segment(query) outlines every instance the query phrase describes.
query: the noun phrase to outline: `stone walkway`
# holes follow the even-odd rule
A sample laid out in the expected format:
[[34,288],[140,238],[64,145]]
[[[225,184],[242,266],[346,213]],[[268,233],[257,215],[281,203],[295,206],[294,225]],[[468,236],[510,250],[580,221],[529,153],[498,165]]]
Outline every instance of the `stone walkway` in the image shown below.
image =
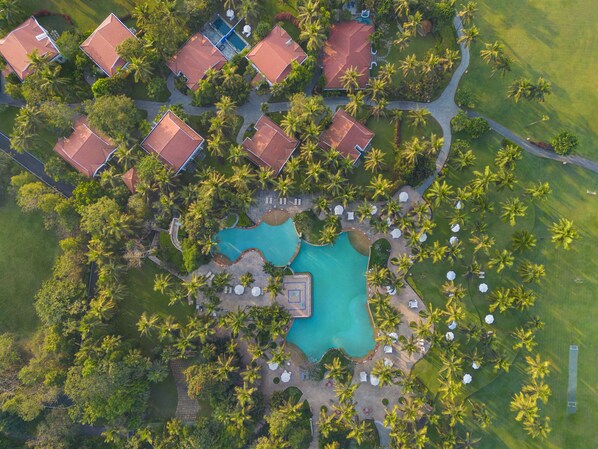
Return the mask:
[[170,362],[170,366],[175,382],[177,390],[177,406],[175,416],[184,423],[193,423],[200,409],[199,404],[195,399],[189,397],[188,393],[187,384],[183,373],[187,366],[186,362],[179,359],[175,359]]

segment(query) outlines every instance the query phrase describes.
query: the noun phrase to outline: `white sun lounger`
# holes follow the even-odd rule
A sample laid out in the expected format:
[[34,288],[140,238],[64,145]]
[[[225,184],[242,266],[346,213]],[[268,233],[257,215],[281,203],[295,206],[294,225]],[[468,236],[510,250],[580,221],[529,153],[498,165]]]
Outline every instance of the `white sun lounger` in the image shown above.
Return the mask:
[[368,381],[368,377],[367,372],[363,371],[359,373],[360,381],[360,382],[364,383]]
[[349,221],[353,221],[354,219],[354,212],[347,212],[347,220]]
[[408,304],[409,308],[412,309],[417,309],[419,308],[417,300],[410,300]]
[[393,349],[392,346],[388,345],[384,346],[384,353],[388,354],[393,353]]

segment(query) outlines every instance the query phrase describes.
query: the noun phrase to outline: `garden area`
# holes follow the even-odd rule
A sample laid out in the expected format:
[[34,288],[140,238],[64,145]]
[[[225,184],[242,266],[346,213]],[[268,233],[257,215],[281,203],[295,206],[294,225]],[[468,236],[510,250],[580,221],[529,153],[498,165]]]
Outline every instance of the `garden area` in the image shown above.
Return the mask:
[[[598,121],[590,119],[598,116],[598,93],[596,89],[596,73],[598,69],[595,42],[592,38],[598,18],[598,10],[591,0],[567,3],[566,16],[571,20],[563,20],[563,3],[558,0],[532,0],[524,3],[514,0],[501,1],[479,0],[475,22],[480,31],[480,38],[471,48],[472,57],[468,72],[464,77],[462,85],[474,93],[475,110],[499,122],[524,138],[529,137],[533,140],[548,141],[561,129],[567,129],[579,137],[579,146],[576,151],[581,155],[594,160],[598,159],[596,143],[598,136]],[[516,79],[525,78],[534,81],[542,76],[552,84],[552,94],[547,96],[544,102],[522,100],[518,103],[506,97],[508,88]],[[479,54],[484,42],[503,42],[507,55],[513,59],[512,70],[503,77],[498,74],[492,76],[492,68],[481,60]]]
[[[532,287],[537,297],[536,305],[528,312],[522,311],[493,312],[496,319],[492,326],[506,359],[513,362],[508,373],[495,374],[491,366],[485,365],[478,371],[464,369],[474,377],[472,383],[465,388],[468,396],[487,405],[492,417],[492,425],[486,430],[478,428],[469,417],[465,424],[482,437],[483,448],[548,448],[581,447],[597,438],[591,424],[597,418],[598,396],[594,388],[595,364],[591,356],[580,356],[578,376],[578,407],[576,415],[566,415],[569,345],[579,345],[581,354],[593,352],[598,344],[591,311],[598,291],[598,282],[595,276],[598,266],[592,255],[598,254],[598,232],[595,225],[598,219],[598,203],[586,192],[598,190],[598,181],[592,173],[569,165],[563,165],[534,157],[523,152],[522,160],[517,162],[516,174],[525,186],[537,181],[549,181],[552,191],[545,202],[524,200],[528,208],[514,228],[497,220],[487,222],[487,234],[496,239],[495,249],[508,248],[512,233],[525,230],[537,236],[538,244],[523,254],[515,253],[515,265],[499,273],[487,268],[485,281],[479,281],[475,275],[463,280],[471,260],[467,229],[459,234],[467,256],[451,268],[447,262],[436,264],[429,261],[414,266],[412,280],[428,302],[437,307],[444,306],[446,299],[439,292],[449,268],[457,272],[457,280],[468,289],[464,301],[467,316],[459,322],[455,335],[460,344],[467,345],[463,329],[481,321],[488,312],[490,293],[499,286],[512,286],[520,282],[515,268],[525,259],[546,265],[546,276]],[[548,404],[541,407],[550,418],[551,432],[546,440],[530,440],[509,410],[509,403],[525,381],[525,350],[512,350],[513,338],[506,334],[516,325],[535,316],[539,317],[546,325],[536,333],[537,347],[533,350],[549,361],[551,374],[546,380],[553,392]],[[568,251],[554,248],[548,229],[560,216],[573,221],[581,236]],[[502,146],[499,137],[491,132],[473,144],[477,160],[472,170],[482,171],[486,165],[491,165],[496,151]],[[415,372],[434,393],[438,388],[437,375],[441,362],[433,351],[416,365]],[[434,238],[442,242],[449,240],[450,228],[446,210],[436,213]],[[447,176],[454,188],[464,186],[466,177],[455,171]],[[478,282],[488,283],[491,292],[484,295],[478,291]],[[504,194],[491,196],[489,200],[498,202],[506,199]],[[513,193],[521,194],[524,186],[517,185]],[[473,216],[467,226],[473,226]]]
[[57,239],[54,233],[45,229],[41,215],[37,212],[26,214],[17,206],[12,197],[6,197],[0,204],[0,255],[0,292],[0,310],[0,333],[11,332],[22,338],[28,338],[40,324],[34,306],[34,296],[41,286],[43,281],[51,276],[53,263],[58,251]]

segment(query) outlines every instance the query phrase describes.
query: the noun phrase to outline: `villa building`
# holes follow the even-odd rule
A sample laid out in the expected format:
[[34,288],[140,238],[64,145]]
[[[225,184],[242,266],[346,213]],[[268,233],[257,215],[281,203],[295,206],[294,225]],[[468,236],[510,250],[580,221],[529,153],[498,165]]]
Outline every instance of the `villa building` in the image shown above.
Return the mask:
[[339,108],[333,117],[332,123],[328,129],[321,134],[319,142],[320,147],[326,150],[331,148],[335,148],[344,156],[351,159],[355,163],[363,153],[367,152],[370,148],[374,133],[354,118],[343,109]]
[[354,21],[345,21],[333,25],[324,49],[323,64],[323,74],[326,80],[325,89],[332,90],[345,90],[341,80],[346,71],[351,68],[355,69],[360,75],[358,79],[358,86],[363,90],[369,81],[369,75],[372,57],[370,38],[374,30],[374,26]]
[[167,165],[176,173],[183,171],[188,164],[200,151],[204,143],[204,138],[195,131],[187,124],[171,111],[169,109],[157,123],[152,130],[141,143],[141,147],[148,153],[156,155],[163,163]]
[[271,168],[278,175],[299,144],[298,140],[285,134],[283,129],[266,116],[264,114],[254,126],[256,131],[253,137],[247,137],[243,142],[243,147],[247,153],[248,158],[257,165]]
[[206,72],[210,69],[219,70],[224,66],[227,61],[221,51],[217,48],[201,33],[197,33],[190,38],[174,57],[171,58],[167,65],[174,74],[178,76],[185,76],[188,88],[193,91],[197,90],[199,86],[199,82],[205,77]]
[[117,16],[111,13],[80,46],[81,50],[109,77],[113,77],[119,70],[126,67],[126,61],[119,56],[117,52],[117,47],[128,39],[136,39],[134,33],[120,21]]
[[7,62],[7,73],[14,72],[22,82],[31,72],[31,66],[29,55],[35,52],[51,61],[61,61],[62,57],[55,43],[48,33],[37,21],[33,16],[0,40],[0,53]]
[[132,194],[135,194],[137,190],[137,185],[139,180],[137,170],[135,166],[124,173],[122,176],[123,183],[125,184]]
[[292,61],[296,61],[301,65],[308,56],[303,50],[291,37],[283,28],[278,25],[273,28],[273,30],[263,39],[247,54],[247,58],[259,73],[260,72],[270,85],[284,81],[290,73],[292,66]]
[[90,178],[96,176],[100,169],[105,165],[118,147],[106,136],[90,128],[85,117],[81,117],[75,123],[73,127],[73,133],[68,137],[59,139],[53,150],[75,169],[84,175]]

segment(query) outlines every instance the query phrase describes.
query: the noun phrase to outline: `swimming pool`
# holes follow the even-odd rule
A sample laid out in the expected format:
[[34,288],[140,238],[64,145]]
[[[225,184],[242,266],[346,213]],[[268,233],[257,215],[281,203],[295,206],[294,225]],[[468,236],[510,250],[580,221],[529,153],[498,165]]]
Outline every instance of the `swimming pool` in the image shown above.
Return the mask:
[[[342,233],[333,245],[315,246],[302,241],[298,255],[291,261],[291,268],[296,272],[309,272],[312,276],[312,314],[310,318],[295,319],[287,337],[287,341],[299,347],[310,361],[317,361],[331,348],[343,349],[349,356],[356,358],[364,357],[375,346],[373,330],[367,309],[366,283],[365,276],[368,259],[353,248],[347,233]],[[295,253],[299,241],[291,219],[279,226],[271,226],[264,223],[252,229],[227,229],[218,233],[219,251],[234,261],[244,249],[258,248],[271,263],[281,266],[289,262]],[[294,236],[288,235],[291,229]]]
[[247,45],[247,43],[219,16],[212,22],[212,26],[239,52],[243,50]]
[[222,230],[217,234],[218,244],[218,252],[228,257],[231,261],[235,261],[241,254],[244,251],[251,248],[259,249],[267,260],[277,266],[284,266],[288,265],[295,254],[300,241],[292,221],[293,220],[289,219],[281,225],[277,226],[272,226],[264,222],[253,228],[246,229],[240,228],[231,228]]

